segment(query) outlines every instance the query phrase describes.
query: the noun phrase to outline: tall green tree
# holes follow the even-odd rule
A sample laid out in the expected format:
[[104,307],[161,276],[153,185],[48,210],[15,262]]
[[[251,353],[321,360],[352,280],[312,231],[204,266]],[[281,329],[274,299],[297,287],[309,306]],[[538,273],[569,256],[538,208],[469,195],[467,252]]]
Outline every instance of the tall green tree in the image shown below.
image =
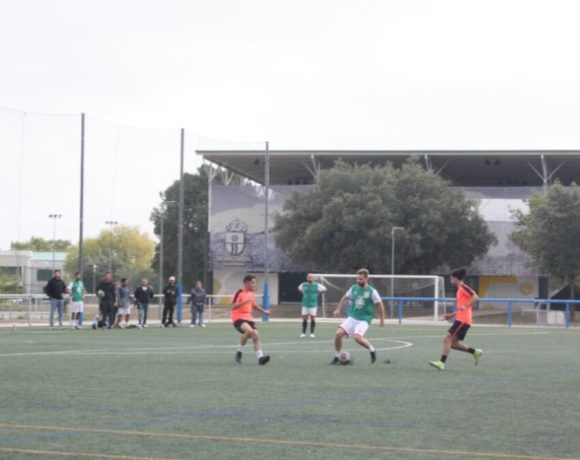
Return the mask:
[[[198,169],[196,174],[184,174],[184,206],[183,251],[183,283],[184,289],[189,289],[198,280],[203,280],[206,262],[206,254],[208,250],[208,188],[210,175],[214,175],[213,182],[217,184],[226,183],[226,172],[208,165],[202,165]],[[166,203],[152,209],[151,220],[154,224],[154,232],[159,238],[161,235],[161,219],[163,215],[164,227],[164,260],[163,273],[165,279],[177,273],[178,215],[179,189],[180,182],[177,180],[161,193],[161,201]],[[160,253],[160,245],[157,243],[152,268],[158,273]],[[229,177],[229,182],[239,184],[243,180],[238,176]]]
[[[551,277],[571,286],[571,298],[575,298],[575,290],[580,271],[580,188],[575,183],[567,188],[557,183],[551,186],[546,196],[538,192],[528,199],[529,213],[518,210],[513,213],[519,228],[510,235],[511,240],[531,256],[533,265]],[[575,319],[574,310],[572,309],[573,319]]]
[[[150,265],[154,255],[154,242],[145,232],[141,232],[137,227],[120,225],[109,229],[105,229],[100,232],[97,238],[88,238],[84,240],[84,263],[83,272],[85,284],[92,291],[94,276],[98,281],[111,266],[114,277],[127,277],[133,286],[137,281],[139,277],[151,275]],[[78,246],[70,246],[64,266],[65,272],[70,274],[78,271]]]
[[[11,250],[29,250],[37,252],[49,252],[53,251],[53,244],[52,240],[47,240],[43,238],[34,236],[27,241],[21,242],[11,242]],[[57,252],[66,252],[73,244],[68,240],[64,240],[60,239],[54,241],[54,250]]]
[[476,258],[485,254],[495,240],[482,217],[477,213],[475,203],[456,190],[450,189],[447,183],[433,172],[425,170],[416,160],[409,160],[398,170],[391,163],[383,166],[337,164],[334,168],[321,172],[316,190],[306,194],[296,194],[286,203],[284,212],[275,218],[276,243],[296,260],[306,263],[313,263],[321,270],[333,272],[350,272],[361,267],[367,267],[376,273],[390,273],[391,229],[396,226],[405,228],[396,234],[396,273],[427,274],[445,265],[456,266],[469,264]]

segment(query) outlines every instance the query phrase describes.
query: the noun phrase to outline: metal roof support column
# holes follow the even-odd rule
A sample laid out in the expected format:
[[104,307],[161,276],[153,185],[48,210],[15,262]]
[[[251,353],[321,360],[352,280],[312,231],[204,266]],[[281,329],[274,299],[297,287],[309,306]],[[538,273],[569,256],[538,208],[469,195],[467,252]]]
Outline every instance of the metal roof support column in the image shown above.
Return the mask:
[[314,155],[312,153],[311,158],[311,159],[313,167],[315,183],[318,183],[319,176],[320,170],[320,163],[316,161],[316,159]]
[[[264,164],[265,168],[265,179],[264,184],[265,194],[264,192],[265,200],[265,219],[264,224],[265,230],[264,259],[264,275],[263,298],[263,303],[262,307],[266,310],[270,310],[269,283],[269,273],[270,269],[269,252],[269,209],[270,187],[270,159],[269,142],[265,141],[265,160]],[[265,313],[262,317],[262,321],[266,321],[270,318]]]
[[547,163],[546,159],[544,154],[541,154],[540,157],[542,169],[542,172],[539,172],[529,161],[528,164],[530,167],[538,176],[542,180],[542,184],[543,190],[544,195],[547,195],[549,190],[549,182],[556,173],[565,163],[565,161],[563,161],[555,168],[550,172]]
[[549,175],[547,163],[544,154],[541,154],[542,178],[543,195],[547,195],[548,193],[548,185]]
[[210,259],[211,232],[212,226],[212,214],[213,196],[212,189],[214,180],[218,175],[220,171],[219,167],[212,168],[214,167],[208,166],[209,173],[208,178],[208,206],[207,225],[204,248],[204,261],[203,286],[208,292],[212,292],[212,291],[209,285]]

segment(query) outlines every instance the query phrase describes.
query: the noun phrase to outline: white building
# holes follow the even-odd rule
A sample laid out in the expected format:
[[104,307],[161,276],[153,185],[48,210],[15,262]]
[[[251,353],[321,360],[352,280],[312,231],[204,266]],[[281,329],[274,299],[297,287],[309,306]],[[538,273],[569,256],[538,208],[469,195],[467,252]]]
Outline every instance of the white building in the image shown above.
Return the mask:
[[51,277],[53,270],[58,269],[63,270],[66,252],[36,252],[25,250],[2,250],[0,253],[0,272],[14,275],[19,279],[22,290],[26,293],[39,294],[43,292],[43,288]]

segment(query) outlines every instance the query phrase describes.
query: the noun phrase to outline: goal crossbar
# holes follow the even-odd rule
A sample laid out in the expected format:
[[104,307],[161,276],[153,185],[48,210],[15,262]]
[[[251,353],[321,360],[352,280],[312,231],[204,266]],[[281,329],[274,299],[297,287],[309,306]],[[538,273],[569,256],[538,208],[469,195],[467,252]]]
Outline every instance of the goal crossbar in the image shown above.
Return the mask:
[[[432,293],[433,303],[433,320],[437,321],[439,316],[440,303],[439,298],[445,295],[444,288],[444,282],[443,277],[435,275],[413,275],[369,274],[369,280],[381,280],[390,281],[390,295],[385,297],[384,292],[379,292],[384,299],[389,300],[395,297],[394,292],[394,282],[398,280],[431,282],[433,289]],[[324,284],[332,285],[331,279],[342,280],[352,279],[354,284],[357,274],[342,274],[321,273],[314,274],[317,279]],[[323,315],[326,316],[326,300],[323,294]],[[391,310],[393,307],[391,300]]]

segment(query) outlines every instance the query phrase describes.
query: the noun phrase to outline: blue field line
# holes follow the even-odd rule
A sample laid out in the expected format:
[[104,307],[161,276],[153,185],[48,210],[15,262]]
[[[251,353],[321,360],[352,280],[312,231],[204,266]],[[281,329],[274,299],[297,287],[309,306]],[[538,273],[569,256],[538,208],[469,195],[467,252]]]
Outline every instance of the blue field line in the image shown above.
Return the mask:
[[[272,410],[278,412],[284,409],[297,409],[301,407],[371,398],[376,399],[381,396],[393,396],[418,392],[455,389],[464,385],[472,386],[493,384],[548,377],[565,376],[574,377],[580,375],[580,369],[563,369],[559,371],[544,371],[519,375],[500,376],[480,379],[468,379],[460,382],[438,383],[428,385],[394,388],[376,389],[363,392],[354,392],[337,396],[288,402],[289,403],[264,404],[249,408],[243,407],[220,409],[213,411],[193,411],[171,412],[154,416],[142,421],[132,421],[114,424],[108,424],[95,429],[130,430],[136,431],[140,428],[180,424],[197,420],[204,420],[216,418],[239,418],[246,421],[253,420],[270,423],[273,421],[293,423],[299,422],[305,424],[312,423],[319,427],[325,423],[351,425],[359,423],[348,419],[340,420],[335,417],[328,418],[317,416],[290,415],[286,414],[279,415],[264,413]],[[54,432],[56,433],[18,436],[20,440],[35,441],[65,437],[84,436],[88,433]],[[416,429],[419,425],[388,420],[387,424],[378,421],[374,422],[375,426],[380,427],[408,429]],[[14,442],[15,436],[0,436],[0,444],[9,445]],[[96,412],[111,413],[116,413],[117,409],[102,408]],[[62,410],[71,410],[70,405],[62,406]],[[142,415],[152,415],[149,411],[143,410]],[[55,411],[55,406],[46,408]],[[368,421],[365,421],[362,425],[368,425]],[[433,370],[432,375],[439,375]],[[33,407],[39,409],[38,404]],[[140,411],[131,411],[137,413]]]

